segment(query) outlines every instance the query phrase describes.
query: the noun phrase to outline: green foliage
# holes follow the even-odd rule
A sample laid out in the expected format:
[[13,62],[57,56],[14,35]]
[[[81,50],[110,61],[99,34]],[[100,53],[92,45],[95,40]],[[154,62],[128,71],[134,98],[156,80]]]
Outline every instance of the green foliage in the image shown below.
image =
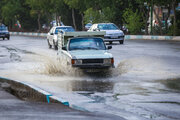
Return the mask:
[[5,24],[10,24],[11,22],[11,24],[15,23],[15,20],[19,18],[19,13],[22,9],[20,2],[22,0],[6,0],[2,1],[7,3],[6,4],[5,3],[3,7],[2,5],[1,11],[2,9],[1,15],[2,13],[3,19]]
[[141,21],[141,16],[136,9],[136,12],[134,12],[130,9],[126,9],[123,15],[123,17],[125,21],[126,24],[127,22],[127,27],[130,33],[133,34],[137,34],[141,32],[141,30],[143,23]]
[[[41,28],[43,24],[49,25],[51,21],[56,19],[56,16],[61,16],[61,21],[66,25],[72,25],[76,24],[78,30],[83,29],[84,23],[88,23],[92,21],[92,23],[105,22],[112,22],[118,25],[126,24],[131,34],[140,34],[141,29],[145,27],[147,32],[147,28],[150,8],[151,4],[151,0],[0,0],[0,22],[3,21],[3,23],[13,28],[14,23],[19,20],[23,28],[23,29],[32,30],[36,31]],[[174,4],[177,8],[177,0],[153,0],[153,4],[157,6],[163,6],[166,8],[172,7]],[[173,25],[177,24],[177,30],[174,27],[169,29],[169,34],[171,31],[178,31],[175,33],[179,35],[179,28],[180,30],[179,23],[180,25],[179,19],[179,15],[176,15],[176,23]],[[158,31],[162,28],[154,28]],[[72,8],[73,10],[75,12],[72,12]]]
[[87,9],[84,13],[85,15],[84,19],[85,23],[90,23],[88,22],[97,23],[106,22],[110,22],[113,17],[113,13],[109,7],[105,8],[103,8],[101,12],[101,10],[93,10],[93,8],[91,8]]

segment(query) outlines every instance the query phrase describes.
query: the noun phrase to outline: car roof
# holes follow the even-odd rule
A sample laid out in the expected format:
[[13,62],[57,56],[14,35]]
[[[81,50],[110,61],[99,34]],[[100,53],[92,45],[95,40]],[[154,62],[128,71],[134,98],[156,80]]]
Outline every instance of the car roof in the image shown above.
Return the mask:
[[55,28],[67,27],[73,27],[71,26],[55,26]]
[[115,24],[113,23],[96,23],[99,24]]

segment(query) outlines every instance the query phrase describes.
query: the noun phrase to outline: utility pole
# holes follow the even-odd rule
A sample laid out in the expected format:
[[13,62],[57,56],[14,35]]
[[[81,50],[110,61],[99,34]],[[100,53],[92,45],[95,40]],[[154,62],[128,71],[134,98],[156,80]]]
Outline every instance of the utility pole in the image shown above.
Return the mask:
[[153,0],[151,0],[151,32],[150,32],[152,36],[153,32]]

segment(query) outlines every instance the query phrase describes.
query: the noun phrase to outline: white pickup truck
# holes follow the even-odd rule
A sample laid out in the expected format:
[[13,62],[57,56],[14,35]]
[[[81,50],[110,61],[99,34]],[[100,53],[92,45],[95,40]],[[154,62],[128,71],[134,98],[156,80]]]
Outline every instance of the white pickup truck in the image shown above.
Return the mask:
[[73,67],[77,67],[83,69],[99,69],[103,68],[107,69],[113,67],[114,67],[114,59],[112,55],[112,54],[107,50],[112,48],[112,46],[107,46],[105,45],[102,37],[104,37],[105,33],[106,32],[64,32],[60,31],[58,35],[58,54],[59,58],[64,60],[68,63],[67,64],[72,66]]

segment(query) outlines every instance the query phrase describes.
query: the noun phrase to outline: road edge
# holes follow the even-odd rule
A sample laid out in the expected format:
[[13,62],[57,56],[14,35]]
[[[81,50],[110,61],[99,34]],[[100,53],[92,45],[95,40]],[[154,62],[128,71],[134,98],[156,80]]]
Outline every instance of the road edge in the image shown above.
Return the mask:
[[[180,41],[180,36],[164,36],[150,35],[125,35],[125,40],[169,40]],[[41,37],[46,37],[47,35],[47,33],[39,33],[25,32],[10,32],[10,35],[18,35],[22,36],[20,35],[24,36],[28,36]]]

